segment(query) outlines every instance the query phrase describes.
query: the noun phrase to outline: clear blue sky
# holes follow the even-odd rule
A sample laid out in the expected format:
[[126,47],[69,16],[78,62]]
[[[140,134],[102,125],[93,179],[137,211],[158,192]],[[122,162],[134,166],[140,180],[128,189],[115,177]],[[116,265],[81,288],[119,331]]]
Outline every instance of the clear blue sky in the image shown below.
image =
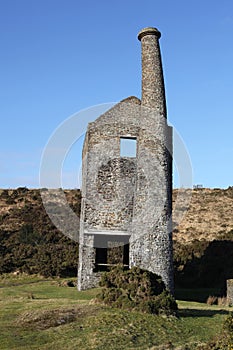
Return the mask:
[[[143,27],[155,26],[163,33],[160,42],[162,53],[167,98],[168,118],[182,137],[191,157],[194,176],[194,184],[202,184],[206,187],[227,187],[233,185],[233,114],[233,0],[214,1],[210,0],[148,0],[144,2],[134,0],[100,1],[88,0],[84,1],[64,0],[0,0],[0,43],[1,47],[0,84],[0,105],[1,127],[0,150],[0,188],[15,188],[20,186],[39,187],[39,171],[41,154],[50,136],[60,123],[73,114],[85,108],[99,104],[118,101],[128,96],[134,95],[140,98],[141,80],[140,43],[137,39],[137,34]],[[68,172],[77,171],[76,156],[78,145],[67,168],[67,178],[64,182],[64,187],[73,187],[72,176],[68,177]]]

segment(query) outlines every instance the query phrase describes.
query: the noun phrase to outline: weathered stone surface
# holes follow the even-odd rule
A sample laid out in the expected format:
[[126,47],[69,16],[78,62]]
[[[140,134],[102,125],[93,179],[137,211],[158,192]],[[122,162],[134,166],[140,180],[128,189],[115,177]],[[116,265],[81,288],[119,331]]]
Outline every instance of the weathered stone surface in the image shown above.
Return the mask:
[[166,111],[165,92],[163,74],[162,66],[161,61],[161,55],[159,43],[159,39],[162,34],[155,28],[145,28],[138,33],[138,38],[141,42],[142,48],[142,105],[155,109],[162,115],[166,116]]
[[233,306],[233,279],[229,279],[231,280],[227,280],[227,298],[229,305]]
[[[160,34],[157,30],[150,28],[142,31],[139,37],[142,43],[142,104],[138,98],[132,96],[122,101],[88,125],[83,151],[82,208],[81,212],[78,286],[80,290],[95,286],[99,277],[99,273],[94,272],[96,267],[97,245],[101,241],[98,237],[106,237],[101,244],[105,244],[105,248],[116,245],[108,242],[122,242],[129,243],[129,267],[137,266],[155,273],[161,276],[168,289],[173,290],[172,241],[171,233],[172,229],[171,219],[172,201],[172,128],[167,125],[165,96],[160,51],[158,41]],[[121,138],[132,138],[137,141],[137,148],[136,157],[120,157],[120,142]]]

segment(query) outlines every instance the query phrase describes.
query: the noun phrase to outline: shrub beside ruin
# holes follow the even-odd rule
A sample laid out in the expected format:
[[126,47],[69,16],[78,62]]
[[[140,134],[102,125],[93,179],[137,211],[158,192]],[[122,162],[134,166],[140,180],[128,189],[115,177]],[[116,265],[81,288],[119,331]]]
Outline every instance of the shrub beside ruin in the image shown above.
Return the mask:
[[167,291],[161,278],[154,273],[135,267],[129,270],[124,270],[122,266],[118,266],[103,274],[100,281],[100,286],[103,287],[100,294],[97,296],[97,300],[107,305],[114,307],[130,310],[134,310],[152,314],[159,314],[172,315],[176,314],[177,308],[177,304],[173,296]]

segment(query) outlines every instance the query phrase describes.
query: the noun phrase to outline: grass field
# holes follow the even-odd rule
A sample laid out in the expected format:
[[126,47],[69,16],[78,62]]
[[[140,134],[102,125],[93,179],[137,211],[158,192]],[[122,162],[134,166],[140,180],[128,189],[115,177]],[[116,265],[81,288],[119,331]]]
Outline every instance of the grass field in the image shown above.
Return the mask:
[[56,279],[47,279],[37,276],[19,275],[21,276],[5,275],[0,277],[0,349],[32,349],[45,350],[75,349],[82,350],[86,349],[107,350],[140,349],[196,349],[198,344],[206,342],[221,332],[223,322],[232,308],[213,306],[208,306],[207,304],[189,301],[178,301],[179,309],[179,317],[164,317],[149,315],[137,312],[129,312],[100,305],[95,303],[94,299],[98,289],[82,292],[78,292],[75,287],[64,286],[64,280]]

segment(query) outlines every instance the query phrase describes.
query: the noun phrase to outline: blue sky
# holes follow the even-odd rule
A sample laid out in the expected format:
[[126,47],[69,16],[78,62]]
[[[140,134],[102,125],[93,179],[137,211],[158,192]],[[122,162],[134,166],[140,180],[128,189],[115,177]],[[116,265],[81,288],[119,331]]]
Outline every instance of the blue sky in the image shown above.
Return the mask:
[[[232,67],[233,57],[233,0],[212,1],[208,0],[149,0],[143,2],[135,0],[101,1],[88,0],[84,2],[71,0],[0,0],[0,43],[1,47],[0,82],[0,105],[1,127],[0,150],[0,188],[16,188],[20,186],[39,187],[39,171],[42,152],[55,129],[70,116],[91,106],[118,101],[128,96],[134,95],[140,98],[141,92],[141,59],[140,43],[137,39],[137,34],[143,27],[155,26],[163,33],[160,42],[162,53],[167,99],[168,119],[181,136],[189,152],[193,169],[193,182],[208,187],[220,187],[225,188],[233,185],[233,164],[232,160],[233,148],[232,134],[233,126],[233,71]],[[79,170],[81,142],[73,147],[64,164],[64,187],[76,187],[75,179]]]

